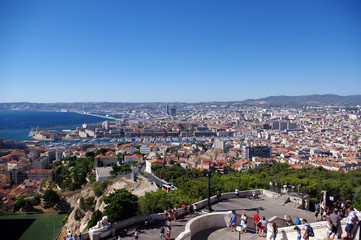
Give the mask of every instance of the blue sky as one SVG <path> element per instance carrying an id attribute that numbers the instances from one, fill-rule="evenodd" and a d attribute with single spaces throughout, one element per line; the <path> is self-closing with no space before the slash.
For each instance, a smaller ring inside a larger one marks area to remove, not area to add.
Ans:
<path id="1" fill-rule="evenodd" d="M 0 102 L 70 102 L 103 101 L 125 102 L 182 101 L 187 102 L 210 101 L 229 101 L 280 95 L 333 94 L 346 95 L 361 94 L 361 1 L 357 0 L 316 0 L 274 0 L 270 1 L 254 0 L 245 1 L 237 0 L 200 1 L 194 0 L 164 1 L 150 0 L 110 0 L 102 1 L 60 0 L 43 1 L 1 0 L 0 5 Z"/>

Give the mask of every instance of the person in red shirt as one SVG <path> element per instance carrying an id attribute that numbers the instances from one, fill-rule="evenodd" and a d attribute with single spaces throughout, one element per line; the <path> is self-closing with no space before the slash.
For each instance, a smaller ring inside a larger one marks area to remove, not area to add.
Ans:
<path id="1" fill-rule="evenodd" d="M 171 231 L 171 227 L 169 226 L 168 225 L 167 234 L 168 239 L 170 239 Z"/>
<path id="2" fill-rule="evenodd" d="M 255 225 L 256 233 L 257 234 L 259 230 L 259 226 L 260 228 L 259 224 L 260 222 L 259 211 L 257 211 L 253 216 Z"/>

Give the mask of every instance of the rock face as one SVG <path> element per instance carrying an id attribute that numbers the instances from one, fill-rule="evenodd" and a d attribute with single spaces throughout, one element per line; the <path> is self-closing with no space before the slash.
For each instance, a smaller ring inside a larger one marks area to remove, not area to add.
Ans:
<path id="1" fill-rule="evenodd" d="M 81 219 L 77 220 L 75 218 L 76 210 L 80 211 L 79 203 L 80 201 L 80 197 L 87 198 L 93 196 L 95 199 L 96 204 L 95 205 L 94 210 L 99 210 L 103 212 L 105 207 L 105 203 L 99 199 L 103 196 L 107 196 L 116 190 L 119 189 L 125 188 L 132 193 L 138 196 L 144 196 L 145 192 L 156 191 L 157 187 L 142 177 L 139 177 L 137 182 L 127 180 L 120 178 L 112 181 L 108 186 L 101 197 L 96 197 L 92 188 L 89 184 L 82 188 L 82 190 L 64 194 L 64 197 L 70 206 L 74 208 L 67 221 L 64 225 L 59 235 L 58 240 L 62 240 L 66 234 L 70 230 L 74 234 L 80 235 L 78 233 L 88 232 L 87 225 L 89 220 L 90 220 L 92 212 L 87 210 L 84 215 Z"/>

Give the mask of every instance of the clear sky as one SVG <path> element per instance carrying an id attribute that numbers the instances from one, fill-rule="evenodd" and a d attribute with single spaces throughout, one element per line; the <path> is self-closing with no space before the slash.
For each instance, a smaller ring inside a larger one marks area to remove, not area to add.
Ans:
<path id="1" fill-rule="evenodd" d="M 61 102 L 96 101 L 131 102 L 176 101 L 192 102 L 205 101 L 229 101 L 280 95 L 334 94 L 345 95 L 361 94 L 361 0 L 355 0 L 248 0 L 205 0 L 128 0 L 58 0 L 0 0 L 0 102 Z"/>

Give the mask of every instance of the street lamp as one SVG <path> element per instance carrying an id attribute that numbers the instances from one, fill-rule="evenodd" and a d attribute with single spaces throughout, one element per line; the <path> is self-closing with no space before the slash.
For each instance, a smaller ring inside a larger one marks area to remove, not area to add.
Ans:
<path id="1" fill-rule="evenodd" d="M 210 184 L 212 173 L 211 169 L 209 169 L 207 176 L 208 174 L 208 197 L 207 206 L 204 210 L 204 212 L 205 212 L 209 213 L 215 211 L 211 208 L 210 193 Z"/>

